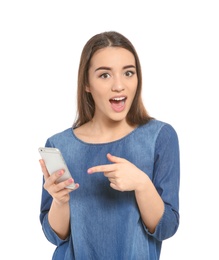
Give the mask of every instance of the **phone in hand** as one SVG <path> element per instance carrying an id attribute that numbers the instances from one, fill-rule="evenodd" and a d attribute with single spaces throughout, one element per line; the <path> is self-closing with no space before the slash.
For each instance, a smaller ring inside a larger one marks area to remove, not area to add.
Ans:
<path id="1" fill-rule="evenodd" d="M 38 150 L 41 156 L 41 157 L 44 161 L 48 171 L 50 175 L 59 170 L 64 169 L 65 172 L 64 173 L 57 181 L 57 183 L 64 181 L 70 178 L 72 178 L 71 174 L 63 157 L 59 149 L 58 148 L 48 147 L 39 147 Z M 71 185 L 66 186 L 66 188 L 74 189 L 75 187 L 75 183 L 69 184 Z"/>

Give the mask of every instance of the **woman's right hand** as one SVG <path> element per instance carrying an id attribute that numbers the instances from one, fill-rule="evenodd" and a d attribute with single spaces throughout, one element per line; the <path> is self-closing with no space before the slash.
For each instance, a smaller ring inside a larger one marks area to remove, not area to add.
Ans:
<path id="1" fill-rule="evenodd" d="M 70 197 L 69 193 L 75 190 L 79 187 L 79 184 L 77 182 L 75 185 L 75 189 L 71 189 L 67 188 L 66 187 L 74 182 L 75 181 L 71 178 L 65 181 L 58 183 L 55 182 L 64 174 L 64 170 L 60 170 L 56 172 L 51 175 L 49 174 L 43 159 L 41 159 L 39 160 L 44 177 L 45 182 L 44 185 L 45 190 L 51 195 L 56 203 L 60 205 L 67 203 L 69 201 Z"/>

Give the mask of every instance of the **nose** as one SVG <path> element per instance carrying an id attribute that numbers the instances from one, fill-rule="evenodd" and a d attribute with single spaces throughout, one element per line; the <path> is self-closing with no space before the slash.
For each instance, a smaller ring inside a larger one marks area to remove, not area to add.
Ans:
<path id="1" fill-rule="evenodd" d="M 124 90 L 124 84 L 123 84 L 121 79 L 118 77 L 114 79 L 111 89 L 113 92 L 120 92 Z"/>

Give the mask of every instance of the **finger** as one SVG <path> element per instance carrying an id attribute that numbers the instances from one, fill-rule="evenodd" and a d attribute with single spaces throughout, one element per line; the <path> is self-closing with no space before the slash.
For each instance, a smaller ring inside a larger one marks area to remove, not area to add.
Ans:
<path id="1" fill-rule="evenodd" d="M 114 156 L 109 153 L 107 155 L 108 160 L 114 163 L 124 162 L 125 159 L 124 159 L 120 157 Z"/>
<path id="2" fill-rule="evenodd" d="M 107 173 L 113 171 L 115 168 L 116 167 L 112 164 L 108 164 L 106 165 L 100 165 L 92 167 L 87 170 L 87 173 L 92 174 L 92 173 L 101 172 Z"/>
<path id="3" fill-rule="evenodd" d="M 68 178 L 70 179 L 57 183 L 58 184 L 54 185 L 55 187 L 55 191 L 58 192 L 61 190 L 65 189 L 65 188 L 69 190 L 69 192 L 78 188 L 79 186 L 78 182 L 77 184 L 76 182 L 75 185 L 74 189 L 66 187 L 68 186 L 73 183 L 74 183 L 74 182 L 73 178 Z"/>
<path id="4" fill-rule="evenodd" d="M 38 160 L 40 161 L 40 166 L 41 164 L 42 171 L 44 175 L 45 180 L 49 178 L 50 177 L 49 185 L 50 184 L 52 184 L 59 178 L 64 174 L 64 170 L 62 169 L 55 172 L 50 175 L 46 167 L 45 163 L 43 159 Z M 74 181 L 70 179 L 68 180 L 70 180 L 70 184 Z"/>
<path id="5" fill-rule="evenodd" d="M 108 179 L 110 183 L 114 183 L 115 185 L 116 180 L 115 182 L 115 178 L 111 177 L 108 177 Z"/>
<path id="6" fill-rule="evenodd" d="M 41 159 L 39 160 L 41 168 L 41 169 L 43 173 L 45 178 L 48 178 L 50 176 L 46 167 L 45 163 L 43 159 Z"/>
<path id="7" fill-rule="evenodd" d="M 113 165 L 115 164 L 108 164 L 106 165 L 101 165 L 92 167 L 87 170 L 88 173 L 91 174 L 97 172 L 105 172 L 105 173 L 115 170 L 114 166 Z M 108 160 L 114 163 L 124 162 L 125 160 L 125 159 L 111 155 L 109 152 L 107 155 Z"/>
<path id="8" fill-rule="evenodd" d="M 110 187 L 114 189 L 115 190 L 119 190 L 117 191 L 121 190 L 117 187 L 117 185 L 112 182 L 110 183 Z"/>
<path id="9" fill-rule="evenodd" d="M 43 159 L 40 159 L 39 162 L 42 169 L 45 167 L 45 164 Z"/>
<path id="10" fill-rule="evenodd" d="M 46 187 L 48 187 L 58 182 L 56 181 L 64 174 L 64 170 L 60 170 L 58 171 L 57 171 L 50 175 L 48 173 L 48 176 L 45 172 L 44 176 L 46 183 Z"/>

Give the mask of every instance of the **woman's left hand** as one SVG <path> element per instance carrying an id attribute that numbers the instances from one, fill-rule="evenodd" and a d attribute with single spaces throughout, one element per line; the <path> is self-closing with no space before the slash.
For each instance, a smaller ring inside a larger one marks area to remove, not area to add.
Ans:
<path id="1" fill-rule="evenodd" d="M 109 153 L 107 155 L 108 160 L 113 163 L 112 164 L 100 165 L 92 167 L 87 170 L 88 174 L 92 174 L 98 172 L 103 172 L 105 177 L 109 178 L 110 184 L 110 185 L 113 189 L 121 191 L 128 191 L 137 190 L 142 188 L 145 187 L 147 180 L 148 176 L 133 164 L 127 160 L 126 159 L 114 156 Z"/>

